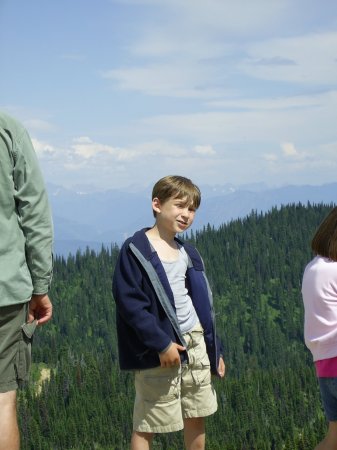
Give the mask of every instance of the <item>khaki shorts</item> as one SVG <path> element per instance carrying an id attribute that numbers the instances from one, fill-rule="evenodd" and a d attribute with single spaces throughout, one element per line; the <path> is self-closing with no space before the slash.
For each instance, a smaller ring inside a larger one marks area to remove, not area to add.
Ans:
<path id="1" fill-rule="evenodd" d="M 30 323 L 26 323 L 28 308 L 28 303 L 0 307 L 0 393 L 2 393 L 14 390 L 21 386 L 28 378 L 29 370 L 31 362 L 31 347 L 32 339 L 36 326 L 36 321 Z"/>
<path id="2" fill-rule="evenodd" d="M 217 403 L 216 394 L 211 383 L 210 365 L 204 340 L 202 327 L 198 324 L 191 332 L 184 334 L 188 352 L 189 364 L 171 368 L 163 368 L 159 367 L 135 372 L 135 384 L 136 394 L 133 419 L 133 429 L 140 432 L 161 433 L 176 431 L 184 428 L 183 419 L 209 416 L 217 410 Z"/>

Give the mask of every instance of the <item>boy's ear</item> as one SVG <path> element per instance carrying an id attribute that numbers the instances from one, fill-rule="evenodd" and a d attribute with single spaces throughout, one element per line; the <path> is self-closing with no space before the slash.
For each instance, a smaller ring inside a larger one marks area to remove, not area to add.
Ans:
<path id="1" fill-rule="evenodd" d="M 156 197 L 152 199 L 152 207 L 154 212 L 159 213 L 161 212 L 161 207 L 160 200 Z"/>

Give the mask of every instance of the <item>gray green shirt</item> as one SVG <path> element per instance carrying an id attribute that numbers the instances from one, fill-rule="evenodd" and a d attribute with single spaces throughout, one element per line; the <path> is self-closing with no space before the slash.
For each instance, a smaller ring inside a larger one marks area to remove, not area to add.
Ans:
<path id="1" fill-rule="evenodd" d="M 48 292 L 52 275 L 52 241 L 53 235 L 51 215 L 47 195 L 35 152 L 28 134 L 22 125 L 14 119 L 0 112 L 0 306 L 22 303 L 30 300 L 32 294 L 43 294 Z"/>

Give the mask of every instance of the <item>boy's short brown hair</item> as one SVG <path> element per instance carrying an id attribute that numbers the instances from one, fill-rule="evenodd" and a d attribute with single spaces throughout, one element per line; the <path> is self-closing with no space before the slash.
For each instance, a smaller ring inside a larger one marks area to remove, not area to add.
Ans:
<path id="1" fill-rule="evenodd" d="M 166 176 L 157 181 L 153 188 L 152 193 L 152 199 L 157 198 L 163 203 L 171 198 L 186 199 L 186 205 L 190 205 L 197 210 L 200 205 L 201 201 L 201 196 L 200 189 L 189 179 L 185 177 L 181 176 L 173 175 L 169 175 L 171 176 Z"/>
<path id="2" fill-rule="evenodd" d="M 322 222 L 318 228 L 312 240 L 311 247 L 315 254 L 328 258 L 334 261 L 337 261 L 337 207 L 334 207 L 328 215 Z"/>

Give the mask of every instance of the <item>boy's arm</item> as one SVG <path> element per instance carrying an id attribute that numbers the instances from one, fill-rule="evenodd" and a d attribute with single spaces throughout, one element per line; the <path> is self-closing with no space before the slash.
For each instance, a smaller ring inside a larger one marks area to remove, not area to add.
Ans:
<path id="1" fill-rule="evenodd" d="M 141 288 L 143 275 L 138 265 L 128 249 L 128 246 L 124 244 L 120 252 L 116 265 L 113 278 L 113 294 L 118 312 L 127 324 L 134 329 L 140 339 L 146 347 L 159 353 L 164 352 L 170 347 L 171 339 L 158 325 L 156 317 L 149 310 L 150 304 L 150 300 Z"/>
<path id="2" fill-rule="evenodd" d="M 225 372 L 226 368 L 225 369 L 225 364 L 224 360 L 222 356 L 220 356 L 218 368 L 218 373 L 221 379 L 222 378 L 225 376 Z"/>
<path id="3" fill-rule="evenodd" d="M 224 356 L 224 349 L 223 344 L 221 340 L 217 334 L 216 335 L 216 340 L 217 346 L 219 353 L 219 357 L 217 370 L 218 374 L 221 378 L 224 377 L 226 369 L 225 367 Z"/>

